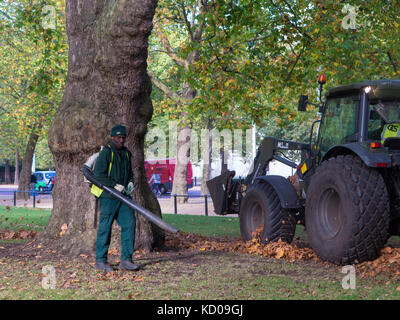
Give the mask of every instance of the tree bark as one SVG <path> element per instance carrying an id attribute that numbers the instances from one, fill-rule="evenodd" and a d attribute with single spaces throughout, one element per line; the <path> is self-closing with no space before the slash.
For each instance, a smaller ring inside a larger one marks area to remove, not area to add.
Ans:
<path id="1" fill-rule="evenodd" d="M 175 163 L 173 184 L 171 194 L 175 194 L 180 195 L 177 199 L 177 203 L 188 203 L 188 197 L 182 197 L 182 195 L 187 195 L 187 183 L 188 163 L 190 159 L 190 145 L 191 129 L 189 125 L 184 125 L 178 129 L 178 133 L 177 148 L 176 159 Z M 175 201 L 174 200 L 171 196 L 171 201 Z"/>
<path id="2" fill-rule="evenodd" d="M 138 0 L 134 1 L 114 0 L 66 0 L 67 31 L 69 42 L 69 63 L 66 87 L 61 105 L 51 125 L 48 136 L 49 147 L 54 157 L 57 177 L 53 192 L 53 211 L 48 225 L 41 236 L 41 241 L 49 241 L 62 252 L 75 256 L 83 252 L 93 252 L 97 230 L 93 226 L 95 199 L 90 193 L 88 185 L 84 183 L 81 168 L 88 156 L 99 150 L 100 146 L 107 144 L 111 129 L 116 123 L 127 126 L 127 140 L 126 145 L 133 154 L 132 160 L 135 182 L 134 198 L 137 203 L 161 216 L 160 208 L 146 181 L 144 167 L 144 138 L 153 110 L 150 98 L 151 83 L 146 71 L 148 39 L 152 29 L 152 20 L 157 4 L 157 0 Z M 136 241 L 136 249 L 150 249 L 163 244 L 164 235 L 161 230 L 137 214 Z M 60 237 L 62 224 L 67 224 L 67 231 Z M 118 236 L 114 231 L 112 242 L 120 243 Z"/>
<path id="3" fill-rule="evenodd" d="M 15 185 L 19 185 L 19 152 L 18 148 L 16 148 L 15 157 L 15 168 L 14 179 L 14 183 Z"/>
<path id="4" fill-rule="evenodd" d="M 227 172 L 228 171 L 227 158 L 229 156 L 225 153 L 224 144 L 224 142 L 221 146 L 220 150 L 221 168 L 221 174 L 223 174 Z"/>
<path id="5" fill-rule="evenodd" d="M 187 195 L 187 174 L 188 170 L 187 165 L 190 155 L 190 151 L 191 125 L 188 112 L 186 113 L 184 104 L 190 104 L 196 95 L 196 90 L 192 88 L 187 81 L 183 84 L 183 91 L 182 96 L 171 90 L 153 74 L 152 79 L 153 83 L 167 96 L 173 99 L 179 105 L 185 110 L 180 113 L 180 123 L 178 131 L 178 135 L 176 161 L 174 172 L 174 179 L 171 194 Z M 179 66 L 184 68 L 185 73 L 189 73 L 190 66 L 199 59 L 199 50 L 195 49 L 189 53 L 186 59 L 181 58 L 177 56 L 166 35 L 156 28 L 155 33 L 160 40 L 166 54 Z M 192 8 L 192 23 L 189 22 L 188 17 L 184 3 L 181 2 L 179 11 L 186 24 L 188 35 L 188 43 L 198 45 L 201 41 L 204 25 L 203 19 L 199 19 L 199 23 L 195 25 L 195 7 Z M 197 1 L 197 8 L 200 14 L 206 14 L 208 7 L 208 0 Z M 180 203 L 187 203 L 188 197 L 178 197 L 177 200 Z"/>
<path id="6" fill-rule="evenodd" d="M 211 175 L 212 153 L 212 140 L 211 129 L 213 129 L 213 124 L 211 119 L 210 118 L 207 122 L 207 130 L 208 136 L 204 137 L 206 141 L 202 141 L 203 144 L 206 144 L 202 151 L 203 151 L 202 155 L 203 161 L 202 175 L 201 188 L 201 195 L 204 195 L 209 194 L 209 190 L 208 190 L 206 182 L 211 179 Z"/>
<path id="7" fill-rule="evenodd" d="M 172 190 L 171 194 L 183 195 L 187 195 L 187 182 L 188 164 L 190 160 L 190 150 L 191 128 L 191 122 L 188 113 L 182 110 L 178 131 L 177 149 L 176 156 L 176 160 L 174 172 L 174 177 Z M 196 90 L 192 89 L 188 83 L 185 83 L 184 88 L 183 98 L 189 103 L 193 100 L 196 95 Z M 188 197 L 178 197 L 177 200 L 178 203 L 188 203 Z M 173 198 L 170 199 L 173 201 Z"/>
<path id="8" fill-rule="evenodd" d="M 28 142 L 26 148 L 22 164 L 22 167 L 18 187 L 18 191 L 29 191 L 32 172 L 32 165 L 33 157 L 37 141 L 39 137 L 36 132 L 41 128 L 33 128 L 30 134 Z M 21 199 L 28 200 L 31 195 L 27 192 L 17 192 L 17 199 Z"/>
<path id="9" fill-rule="evenodd" d="M 11 183 L 11 179 L 10 168 L 9 159 L 4 159 L 5 165 L 5 169 L 4 178 L 5 184 L 9 184 Z"/>

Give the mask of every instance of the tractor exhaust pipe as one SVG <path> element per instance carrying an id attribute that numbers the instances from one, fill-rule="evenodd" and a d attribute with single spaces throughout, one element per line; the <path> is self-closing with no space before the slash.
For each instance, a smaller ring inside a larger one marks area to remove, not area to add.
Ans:
<path id="1" fill-rule="evenodd" d="M 91 183 L 104 190 L 108 192 L 114 197 L 139 213 L 156 225 L 162 229 L 176 234 L 179 230 L 171 226 L 159 217 L 148 210 L 144 208 L 137 204 L 128 197 L 119 192 L 112 187 L 104 186 L 95 179 L 92 170 L 85 164 L 82 168 L 82 172 L 86 179 Z"/>

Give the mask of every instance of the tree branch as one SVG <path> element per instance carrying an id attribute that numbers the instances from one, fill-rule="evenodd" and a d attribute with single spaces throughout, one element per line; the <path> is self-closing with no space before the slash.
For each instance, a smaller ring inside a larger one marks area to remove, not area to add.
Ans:
<path id="1" fill-rule="evenodd" d="M 154 28 L 154 33 L 160 41 L 165 50 L 165 53 L 176 63 L 180 66 L 184 67 L 185 65 L 185 60 L 179 57 L 174 51 L 168 39 L 158 28 Z"/>
<path id="2" fill-rule="evenodd" d="M 294 70 L 294 69 L 296 66 L 302 55 L 305 48 L 305 46 L 304 44 L 300 52 L 297 56 L 296 60 L 291 69 L 285 81 L 286 82 L 288 82 Z"/>
<path id="3" fill-rule="evenodd" d="M 184 104 L 184 102 L 182 98 L 175 92 L 172 90 L 164 83 L 160 80 L 158 78 L 154 73 L 152 70 L 148 69 L 147 71 L 150 78 L 153 84 L 159 89 L 168 97 L 175 101 L 178 104 Z"/>
<path id="4" fill-rule="evenodd" d="M 390 52 L 388 50 L 387 54 L 390 62 L 395 72 L 397 73 L 398 70 L 397 65 L 394 60 Z"/>
<path id="5" fill-rule="evenodd" d="M 205 23 L 205 19 L 203 19 L 202 22 L 199 23 L 195 30 L 193 34 L 193 39 L 194 41 L 198 41 L 201 40 L 203 29 Z M 199 10 L 201 14 L 205 14 L 207 12 L 208 6 L 207 8 L 208 0 L 198 0 Z"/>
<path id="6" fill-rule="evenodd" d="M 275 4 L 273 0 L 270 0 L 271 4 L 286 18 L 288 23 L 292 26 L 301 34 L 306 38 L 309 40 L 313 41 L 314 39 L 302 28 L 297 25 L 297 20 L 295 22 L 295 23 L 291 21 L 291 20 L 287 15 L 283 9 L 279 6 Z M 294 14 L 294 10 L 289 6 L 289 10 L 293 11 Z M 294 15 L 295 17 L 295 19 L 298 19 L 297 18 L 295 14 Z M 288 4 L 285 0 L 284 2 L 288 5 Z"/>
<path id="7" fill-rule="evenodd" d="M 181 2 L 179 3 L 181 8 L 184 21 L 187 28 L 190 39 L 192 42 L 194 41 L 193 36 L 193 34 L 190 22 L 189 22 L 185 7 L 184 3 L 183 1 L 179 1 Z"/>

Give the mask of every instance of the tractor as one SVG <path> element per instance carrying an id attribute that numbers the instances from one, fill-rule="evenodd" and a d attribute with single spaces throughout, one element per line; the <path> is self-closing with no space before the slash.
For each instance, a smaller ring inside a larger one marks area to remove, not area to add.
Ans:
<path id="1" fill-rule="evenodd" d="M 303 224 L 311 246 L 320 259 L 339 265 L 354 264 L 376 259 L 390 236 L 400 234 L 400 80 L 384 80 L 359 82 L 330 89 L 322 100 L 322 90 L 327 78 L 322 74 L 318 80 L 320 85 L 319 104 L 308 102 L 308 96 L 302 95 L 299 100 L 298 111 L 305 111 L 308 104 L 318 106 L 320 119 L 313 122 L 309 139 L 306 143 L 290 141 L 268 136 L 261 142 L 248 175 L 243 179 L 236 179 L 234 171 L 228 171 L 206 182 L 216 211 L 218 215 L 239 214 L 241 238 L 245 241 L 251 240 L 257 230 L 261 230 L 261 238 L 264 243 L 279 241 L 292 242 L 298 224 Z M 294 174 L 288 178 L 267 174 L 269 163 L 275 159 L 293 168 Z M 287 151 L 298 152 L 298 162 L 283 156 Z"/>

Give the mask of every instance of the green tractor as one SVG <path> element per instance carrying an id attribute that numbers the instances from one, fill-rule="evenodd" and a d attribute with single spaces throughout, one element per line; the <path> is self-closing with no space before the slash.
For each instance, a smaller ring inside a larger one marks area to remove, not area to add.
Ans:
<path id="1" fill-rule="evenodd" d="M 229 171 L 207 182 L 216 213 L 222 215 L 239 213 L 241 237 L 245 241 L 252 239 L 255 231 L 261 228 L 261 237 L 266 243 L 281 240 L 290 243 L 293 239 L 296 227 L 299 223 L 305 226 L 309 241 L 313 249 L 321 259 L 340 265 L 359 263 L 377 258 L 390 236 L 400 234 L 400 80 L 381 80 L 351 84 L 331 89 L 327 92 L 326 99 L 319 106 L 322 117 L 313 123 L 309 143 L 302 143 L 267 137 L 261 142 L 248 176 L 244 179 L 234 179 L 235 171 Z M 268 165 L 272 160 L 277 160 L 295 169 L 295 174 L 289 178 L 273 175 L 267 175 Z M 282 152 L 296 149 L 302 159 L 297 163 L 282 156 Z M 300 96 L 299 110 L 304 111 L 309 103 L 307 96 Z M 320 93 L 326 79 L 319 77 Z M 317 133 L 313 133 L 317 124 Z"/>

